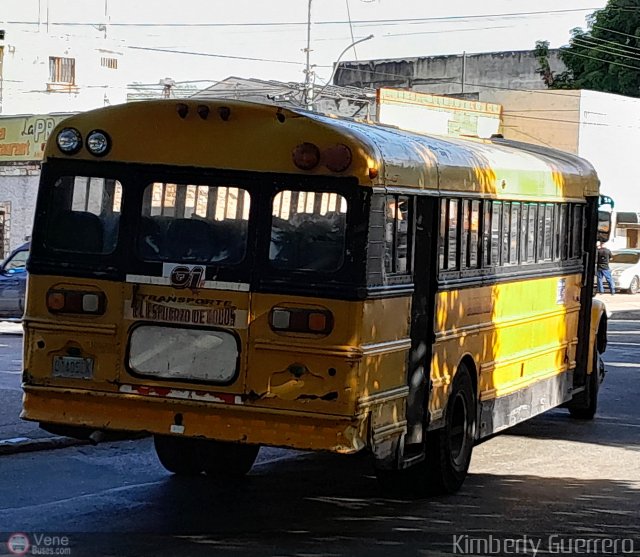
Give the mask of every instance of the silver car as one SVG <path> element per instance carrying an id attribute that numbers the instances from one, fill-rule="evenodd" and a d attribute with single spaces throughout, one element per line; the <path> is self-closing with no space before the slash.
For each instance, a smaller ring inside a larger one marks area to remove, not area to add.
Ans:
<path id="1" fill-rule="evenodd" d="M 18 319 L 22 318 L 24 312 L 24 308 L 27 276 L 26 263 L 29 254 L 30 244 L 29 242 L 22 245 L 13 251 L 0 266 L 0 318 L 13 318 Z"/>
<path id="2" fill-rule="evenodd" d="M 625 290 L 631 294 L 637 293 L 640 289 L 640 249 L 626 249 L 622 250 L 614 251 L 610 260 L 610 267 L 616 290 Z"/>

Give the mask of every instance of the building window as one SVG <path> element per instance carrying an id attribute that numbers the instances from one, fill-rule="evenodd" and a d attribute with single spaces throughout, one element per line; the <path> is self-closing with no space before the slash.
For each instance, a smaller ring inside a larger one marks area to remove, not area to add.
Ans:
<path id="1" fill-rule="evenodd" d="M 49 57 L 49 82 L 57 84 L 75 85 L 75 59 L 71 58 Z"/>
<path id="2" fill-rule="evenodd" d="M 105 57 L 101 57 L 101 66 L 110 69 L 117 69 L 118 67 L 118 60 L 117 58 Z"/>

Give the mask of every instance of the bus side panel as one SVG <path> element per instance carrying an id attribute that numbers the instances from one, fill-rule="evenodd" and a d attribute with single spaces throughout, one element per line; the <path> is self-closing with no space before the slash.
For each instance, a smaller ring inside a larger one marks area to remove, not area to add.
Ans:
<path id="1" fill-rule="evenodd" d="M 29 289 L 24 320 L 24 383 L 31 384 L 86 388 L 110 392 L 118 390 L 117 381 L 123 370 L 123 347 L 122 328 L 117 326 L 122 318 L 123 283 L 82 279 L 54 277 L 31 274 L 29 278 Z M 104 292 L 107 301 L 104 315 L 53 315 L 46 307 L 47 293 L 51 288 L 91 292 Z M 65 376 L 64 370 L 54 371 L 55 361 L 62 357 L 72 357 L 93 360 L 92 376 L 73 378 L 71 373 Z"/>
<path id="2" fill-rule="evenodd" d="M 567 276 L 518 281 L 488 286 L 441 292 L 437 298 L 436 321 L 436 340 L 431 372 L 433 387 L 430 403 L 433 429 L 441 425 L 450 385 L 457 366 L 464 355 L 469 355 L 475 361 L 480 409 L 479 437 L 483 437 L 565 402 L 570 396 L 572 374 L 576 364 L 576 355 L 581 278 L 578 274 Z"/>
<path id="3" fill-rule="evenodd" d="M 265 294 L 253 294 L 252 317 L 247 379 L 247 389 L 254 404 L 271 408 L 293 408 L 310 412 L 318 412 L 354 416 L 369 408 L 371 401 L 388 395 L 406 385 L 406 359 L 410 344 L 409 333 L 410 297 L 355 302 Z M 313 308 L 332 311 L 334 326 L 330 334 L 324 337 L 310 334 L 276 331 L 269 324 L 270 312 L 274 308 Z"/>

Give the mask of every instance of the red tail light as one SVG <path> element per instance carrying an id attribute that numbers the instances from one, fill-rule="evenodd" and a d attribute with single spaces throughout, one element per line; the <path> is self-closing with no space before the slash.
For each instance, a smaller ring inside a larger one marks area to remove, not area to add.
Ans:
<path id="1" fill-rule="evenodd" d="M 104 314 L 106 306 L 106 297 L 103 292 L 95 291 L 80 291 L 56 289 L 52 289 L 48 291 L 46 301 L 48 310 L 52 313 L 72 313 L 79 314 L 100 315 Z"/>
<path id="2" fill-rule="evenodd" d="M 326 335 L 332 331 L 334 322 L 332 313 L 327 310 L 304 308 L 297 308 L 275 307 L 270 311 L 269 321 L 271 328 L 277 332 L 291 332 L 306 333 Z"/>

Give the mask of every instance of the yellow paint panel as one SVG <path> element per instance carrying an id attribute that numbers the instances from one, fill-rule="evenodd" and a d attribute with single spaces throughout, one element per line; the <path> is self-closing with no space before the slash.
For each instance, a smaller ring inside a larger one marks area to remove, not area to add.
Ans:
<path id="1" fill-rule="evenodd" d="M 439 293 L 437 297 L 436 322 L 436 339 L 431 371 L 434 388 L 430 405 L 433 412 L 444 408 L 452 375 L 463 356 L 469 355 L 477 365 L 479 397 L 484 400 L 508 394 L 539 380 L 574 368 L 577 342 L 580 283 L 580 275 L 519 281 L 480 288 L 473 288 Z"/>

